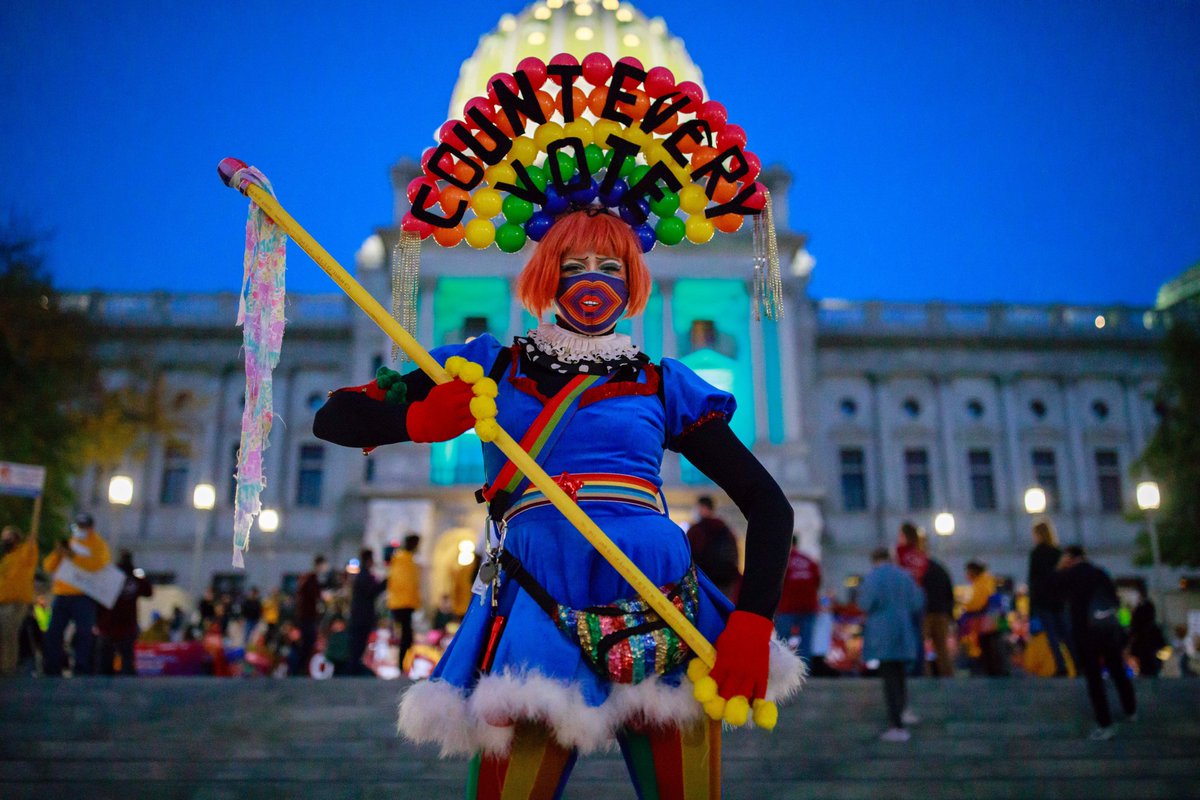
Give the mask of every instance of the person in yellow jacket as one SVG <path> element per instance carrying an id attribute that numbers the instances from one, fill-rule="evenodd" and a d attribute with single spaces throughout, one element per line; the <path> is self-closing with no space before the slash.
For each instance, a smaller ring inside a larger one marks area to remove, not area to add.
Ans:
<path id="1" fill-rule="evenodd" d="M 65 631 L 71 621 L 75 622 L 74 645 L 74 675 L 93 674 L 94 627 L 96 622 L 97 603 L 80 589 L 56 576 L 52 586 L 53 600 L 50 622 L 45 638 L 43 671 L 47 677 L 61 676 L 63 668 Z M 96 533 L 92 516 L 86 513 L 76 514 L 69 543 L 61 543 L 43 560 L 43 570 L 52 574 L 58 570 L 64 559 L 69 559 L 81 570 L 93 572 L 109 565 L 111 558 L 107 543 Z"/>
<path id="2" fill-rule="evenodd" d="M 38 555 L 38 548 L 35 536 L 23 536 L 16 526 L 6 526 L 0 534 L 0 677 L 12 676 L 16 671 L 19 659 L 21 629 L 33 603 L 34 592 L 33 587 Z"/>
<path id="3" fill-rule="evenodd" d="M 403 548 L 394 552 L 389 564 L 387 584 L 387 598 L 389 611 L 394 625 L 399 628 L 399 650 L 398 663 L 403 665 L 405 656 L 414 642 L 413 627 L 413 612 L 421 606 L 420 581 L 420 569 L 414 559 L 414 555 L 420 544 L 420 537 L 415 534 L 410 534 L 404 539 Z"/>
<path id="4" fill-rule="evenodd" d="M 1008 675 L 1008 671 L 1003 638 L 998 621 L 1002 612 L 993 598 L 997 593 L 997 580 L 989 573 L 985 564 L 978 561 L 971 561 L 966 564 L 966 573 L 970 582 L 970 596 L 964 605 L 964 616 L 970 615 L 977 638 L 979 653 L 978 672 L 991 677 Z"/>

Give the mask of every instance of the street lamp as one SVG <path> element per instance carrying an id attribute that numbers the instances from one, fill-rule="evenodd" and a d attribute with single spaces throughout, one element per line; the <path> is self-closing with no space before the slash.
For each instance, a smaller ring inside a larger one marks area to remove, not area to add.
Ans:
<path id="1" fill-rule="evenodd" d="M 955 519 L 953 514 L 947 511 L 944 511 L 937 514 L 934 518 L 934 527 L 935 533 L 941 536 L 949 536 L 955 534 L 956 524 Z"/>
<path id="2" fill-rule="evenodd" d="M 1152 554 L 1151 590 L 1158 608 L 1158 614 L 1165 615 L 1165 610 L 1162 599 L 1159 576 L 1161 557 L 1159 540 L 1155 517 L 1155 512 L 1159 509 L 1161 500 L 1159 486 L 1155 481 L 1142 481 L 1137 484 L 1136 491 L 1136 498 L 1139 509 L 1146 514 Z"/>
<path id="3" fill-rule="evenodd" d="M 191 577 L 191 589 L 198 603 L 200 599 L 201 566 L 207 522 L 207 514 L 199 513 L 196 517 L 196 522 Z M 200 512 L 208 512 L 214 508 L 216 498 L 215 489 L 211 484 L 201 483 L 194 488 L 193 497 L 193 507 Z"/>
<path id="4" fill-rule="evenodd" d="M 273 533 L 277 531 L 280 523 L 280 517 L 276 510 L 268 508 L 264 508 L 258 515 L 258 524 L 261 531 L 268 534 Z"/>
<path id="5" fill-rule="evenodd" d="M 114 522 L 114 528 L 112 532 L 112 549 L 116 550 L 120 540 L 124 511 L 132 504 L 133 490 L 133 481 L 129 476 L 121 475 L 113 475 L 110 480 L 108 488 L 108 499 L 111 505 L 115 507 Z"/>
<path id="6" fill-rule="evenodd" d="M 1031 515 L 1038 515 L 1044 513 L 1047 507 L 1047 498 L 1044 489 L 1038 486 L 1034 486 L 1027 489 L 1024 494 L 1024 504 L 1026 512 Z"/>

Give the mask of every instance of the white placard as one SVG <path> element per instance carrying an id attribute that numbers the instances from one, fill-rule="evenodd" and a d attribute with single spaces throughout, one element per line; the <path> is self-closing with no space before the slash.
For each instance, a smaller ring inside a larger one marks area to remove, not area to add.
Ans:
<path id="1" fill-rule="evenodd" d="M 0 495 L 16 495 L 30 497 L 38 497 L 42 492 L 46 472 L 45 467 L 11 462 L 0 462 Z"/>
<path id="2" fill-rule="evenodd" d="M 105 607 L 111 609 L 124 586 L 126 576 L 124 572 L 110 564 L 95 571 L 87 571 L 80 568 L 70 559 L 64 558 L 55 574 L 54 578 L 75 587 Z"/>

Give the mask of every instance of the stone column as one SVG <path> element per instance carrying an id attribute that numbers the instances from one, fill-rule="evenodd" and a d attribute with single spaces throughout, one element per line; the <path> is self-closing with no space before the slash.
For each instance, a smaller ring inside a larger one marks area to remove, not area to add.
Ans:
<path id="1" fill-rule="evenodd" d="M 782 402 L 783 408 L 784 438 L 787 443 L 802 439 L 804 432 L 801 397 L 802 392 L 809 392 L 813 388 L 804 385 L 799 376 L 799 356 L 797 352 L 797 340 L 801 331 L 801 320 L 797 317 L 796 304 L 792 300 L 792 295 L 785 287 L 782 318 L 777 324 L 779 363 L 776 367 L 780 370 L 781 380 L 782 398 L 770 398 L 774 402 Z"/>
<path id="2" fill-rule="evenodd" d="M 998 416 L 1003 427 L 1003 458 L 1009 490 L 1002 496 L 1001 507 L 1010 518 L 1013 546 L 1021 546 L 1024 541 L 1025 516 L 1023 494 L 1029 483 L 1026 477 L 1027 473 L 1023 466 L 1025 455 L 1020 443 L 1014 387 L 1016 376 L 996 376 L 998 405 Z"/>
<path id="3" fill-rule="evenodd" d="M 676 338 L 673 326 L 673 297 L 674 279 L 659 279 L 659 287 L 662 300 L 662 324 L 663 334 L 662 357 L 677 357 L 678 350 L 676 344 Z"/>
<path id="4" fill-rule="evenodd" d="M 1078 399 L 1077 382 L 1061 378 L 1058 382 L 1064 409 L 1064 415 L 1067 431 L 1067 451 L 1071 473 L 1070 480 L 1074 497 L 1071 506 L 1071 515 L 1074 521 L 1078 540 L 1086 546 L 1087 535 L 1084 529 L 1084 514 L 1096 505 L 1092 503 L 1093 493 L 1090 489 L 1088 463 L 1079 416 L 1081 409 Z"/>
<path id="5" fill-rule="evenodd" d="M 966 508 L 966 502 L 960 479 L 963 470 L 956 468 L 956 464 L 961 464 L 956 453 L 951 417 L 948 408 L 950 401 L 950 384 L 936 375 L 931 375 L 930 379 L 933 386 L 936 417 L 939 434 L 939 443 L 941 454 L 941 496 L 943 509 L 951 511 L 960 519 Z M 937 513 L 940 509 L 935 508 L 933 512 Z"/>
<path id="6" fill-rule="evenodd" d="M 876 488 L 873 493 L 868 485 L 868 501 L 873 506 L 876 523 L 877 538 L 880 545 L 887 545 L 889 541 L 887 526 L 887 512 L 891 506 L 886 477 L 885 463 L 888 455 L 883 433 L 882 406 L 884 394 L 880 376 L 868 372 L 866 376 L 870 387 L 872 446 L 870 475 Z"/>

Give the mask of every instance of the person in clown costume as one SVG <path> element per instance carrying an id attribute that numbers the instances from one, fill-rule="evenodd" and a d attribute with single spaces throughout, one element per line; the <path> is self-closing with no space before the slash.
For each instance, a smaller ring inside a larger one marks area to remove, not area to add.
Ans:
<path id="1" fill-rule="evenodd" d="M 314 434 L 333 443 L 356 448 L 454 439 L 476 423 L 470 402 L 479 396 L 494 397 L 498 421 L 716 648 L 716 662 L 707 678 L 678 634 L 665 625 L 609 563 L 490 442 L 483 445 L 486 483 L 476 496 L 487 505 L 493 533 L 470 610 L 430 679 L 410 686 L 400 703 L 399 730 L 412 741 L 438 743 L 444 755 L 469 756 L 468 798 L 559 798 L 577 756 L 618 743 L 640 798 L 719 798 L 721 721 L 745 723 L 747 704 L 779 700 L 799 689 L 804 665 L 771 634 L 792 535 L 793 511 L 778 484 L 729 428 L 736 401 L 673 358 L 655 362 L 615 326 L 644 309 L 652 286 L 637 222 L 597 201 L 594 193 L 542 219 L 537 247 L 517 279 L 516 295 L 539 320 L 550 310 L 554 319 L 505 344 L 487 334 L 430 352 L 454 376 L 470 366 L 484 376 L 438 384 L 419 370 L 401 376 L 384 368 L 371 384 L 335 391 L 315 417 Z M 744 581 L 734 606 L 693 563 L 687 538 L 666 512 L 660 470 L 666 449 L 679 452 L 728 494 L 747 519 Z"/>

